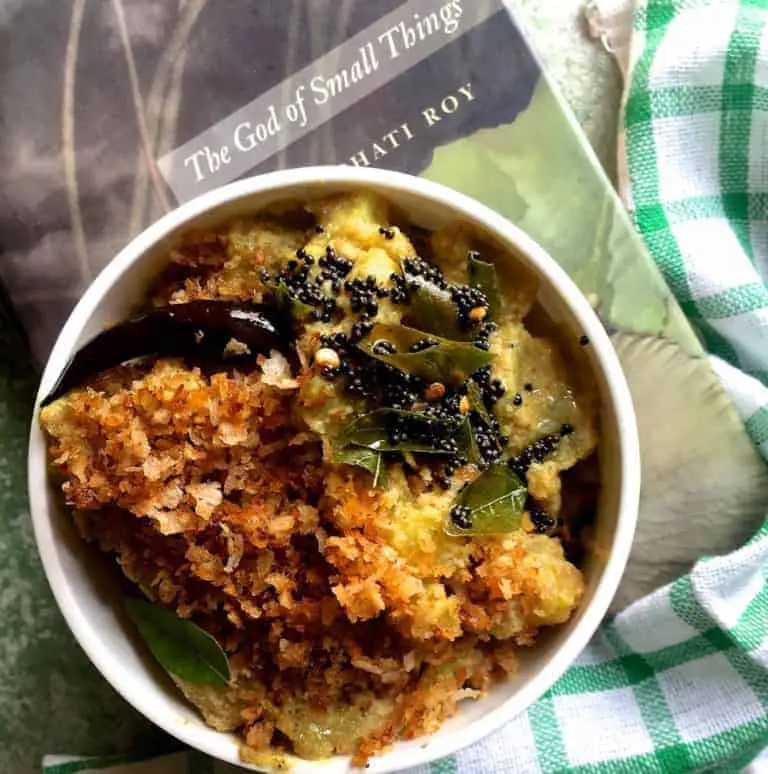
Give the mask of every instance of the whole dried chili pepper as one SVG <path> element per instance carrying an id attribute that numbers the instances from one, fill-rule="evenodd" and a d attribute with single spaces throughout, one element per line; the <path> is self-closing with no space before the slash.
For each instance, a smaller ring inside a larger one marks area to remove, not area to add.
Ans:
<path id="1" fill-rule="evenodd" d="M 135 359 L 151 356 L 170 356 L 226 359 L 227 364 L 252 361 L 260 354 L 268 354 L 273 348 L 284 353 L 291 348 L 292 335 L 289 317 L 274 307 L 250 303 L 209 300 L 200 300 L 159 308 L 109 328 L 99 334 L 80 349 L 69 362 L 52 390 L 42 402 L 44 407 L 95 374 Z M 232 340 L 241 345 L 225 350 Z"/>

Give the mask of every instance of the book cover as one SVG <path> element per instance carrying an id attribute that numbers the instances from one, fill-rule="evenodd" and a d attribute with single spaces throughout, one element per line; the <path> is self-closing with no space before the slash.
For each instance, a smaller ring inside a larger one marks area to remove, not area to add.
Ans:
<path id="1" fill-rule="evenodd" d="M 4 42 L 14 68 L 6 71 L 0 97 L 4 114 L 0 277 L 27 332 L 35 359 L 41 363 L 67 315 L 92 278 L 128 240 L 177 203 L 238 178 L 285 167 L 334 163 L 386 167 L 424 176 L 473 196 L 509 218 L 543 245 L 577 282 L 611 333 L 634 393 L 643 447 L 643 500 L 638 539 L 617 607 L 685 571 L 699 554 L 730 549 L 751 535 L 758 502 L 768 497 L 766 472 L 702 353 L 698 340 L 643 247 L 586 141 L 545 74 L 514 13 L 499 0 L 194 0 L 175 3 L 126 0 L 106 2 L 29 0 L 14 5 L 13 34 Z"/>

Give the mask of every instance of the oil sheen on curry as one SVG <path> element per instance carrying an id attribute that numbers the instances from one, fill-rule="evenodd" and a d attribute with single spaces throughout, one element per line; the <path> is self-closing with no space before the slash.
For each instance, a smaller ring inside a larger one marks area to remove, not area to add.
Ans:
<path id="1" fill-rule="evenodd" d="M 515 671 L 518 651 L 535 646 L 540 630 L 566 622 L 580 602 L 584 583 L 578 566 L 583 529 L 593 515 L 598 487 L 596 406 L 583 349 L 589 343 L 559 331 L 536 306 L 537 281 L 517 258 L 460 222 L 428 233 L 374 194 L 359 192 L 303 203 L 287 203 L 208 232 L 188 234 L 134 318 L 104 331 L 75 356 L 42 410 L 52 472 L 83 538 L 111 555 L 130 583 L 126 605 L 150 649 L 211 727 L 239 734 L 242 758 L 255 763 L 277 750 L 311 760 L 349 753 L 359 765 L 397 741 L 431 734 L 466 700 L 474 699 Z"/>

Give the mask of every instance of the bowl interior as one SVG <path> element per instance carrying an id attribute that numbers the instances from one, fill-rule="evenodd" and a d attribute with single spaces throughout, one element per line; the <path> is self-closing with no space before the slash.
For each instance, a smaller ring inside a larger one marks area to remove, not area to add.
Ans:
<path id="1" fill-rule="evenodd" d="M 349 170 L 335 178 L 315 174 L 287 182 L 284 175 L 265 190 L 252 191 L 256 180 L 228 187 L 233 191 L 212 202 L 209 195 L 182 208 L 149 229 L 120 254 L 95 281 L 64 328 L 44 374 L 40 395 L 48 391 L 72 353 L 105 325 L 129 316 L 163 266 L 169 249 L 190 228 L 207 228 L 286 198 L 303 200 L 357 187 L 378 190 L 407 213 L 413 223 L 431 229 L 462 217 L 510 247 L 510 260 L 524 261 L 540 278 L 539 302 L 550 317 L 576 338 L 586 332 L 593 344 L 586 350 L 602 406 L 600 456 L 602 488 L 594 540 L 585 561 L 586 596 L 572 620 L 541 638 L 537 646 L 521 653 L 519 673 L 477 702 L 464 702 L 461 711 L 430 738 L 398 743 L 392 751 L 371 761 L 370 772 L 392 771 L 443 756 L 475 741 L 521 711 L 544 692 L 581 650 L 608 606 L 624 566 L 634 524 L 638 466 L 631 404 L 613 351 L 604 330 L 570 280 L 538 247 L 508 224 L 471 201 L 421 181 L 390 173 L 355 183 Z M 31 430 L 29 480 L 36 536 L 48 577 L 63 613 L 87 653 L 113 686 L 146 716 L 172 734 L 211 755 L 237 764 L 239 751 L 235 737 L 210 730 L 154 662 L 121 611 L 122 586 L 117 571 L 106 558 L 81 541 L 46 475 L 45 444 L 36 416 Z M 341 772 L 351 770 L 346 757 L 318 763 L 294 761 L 293 772 Z"/>

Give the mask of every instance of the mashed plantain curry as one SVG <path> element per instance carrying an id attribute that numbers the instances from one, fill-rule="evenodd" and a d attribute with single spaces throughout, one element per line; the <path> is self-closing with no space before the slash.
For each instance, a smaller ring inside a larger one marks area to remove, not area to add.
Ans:
<path id="1" fill-rule="evenodd" d="M 244 760 L 258 761 L 264 750 L 281 748 L 307 759 L 351 753 L 359 764 L 397 740 L 432 733 L 457 707 L 515 669 L 515 651 L 534 643 L 540 628 L 564 623 L 581 600 L 581 571 L 565 557 L 577 555 L 579 525 L 594 507 L 594 455 L 597 433 L 593 392 L 579 365 L 579 351 L 559 336 L 535 305 L 536 282 L 523 267 L 461 223 L 430 233 L 410 225 L 379 196 L 356 192 L 299 206 L 288 204 L 211 233 L 192 235 L 170 255 L 170 266 L 152 290 L 147 308 L 155 333 L 137 361 L 140 322 L 111 330 L 112 361 L 42 409 L 41 422 L 48 438 L 52 468 L 83 537 L 109 553 L 146 598 L 207 631 L 224 651 L 230 669 L 226 685 L 175 677 L 180 688 L 213 728 L 240 733 Z M 290 334 L 275 347 L 241 335 L 245 311 L 259 308 L 289 319 Z M 218 357 L 182 344 L 177 332 L 162 342 L 167 321 L 192 325 L 193 343 L 219 342 Z"/>

